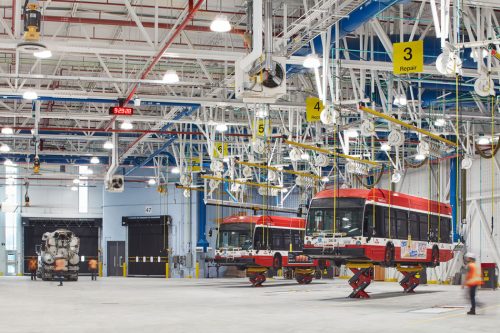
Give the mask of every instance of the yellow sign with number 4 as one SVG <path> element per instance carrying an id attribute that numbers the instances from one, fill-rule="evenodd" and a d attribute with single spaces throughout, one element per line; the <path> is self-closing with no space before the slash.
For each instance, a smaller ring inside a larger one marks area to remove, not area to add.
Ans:
<path id="1" fill-rule="evenodd" d="M 322 102 L 319 98 L 315 97 L 308 97 L 306 100 L 306 121 L 309 122 L 316 122 L 320 120 L 320 115 L 324 108 L 324 106 Z"/>
<path id="2" fill-rule="evenodd" d="M 423 72 L 424 59 L 423 52 L 423 40 L 418 40 L 420 41 L 397 43 L 393 43 L 393 73 L 398 74 L 419 73 Z"/>

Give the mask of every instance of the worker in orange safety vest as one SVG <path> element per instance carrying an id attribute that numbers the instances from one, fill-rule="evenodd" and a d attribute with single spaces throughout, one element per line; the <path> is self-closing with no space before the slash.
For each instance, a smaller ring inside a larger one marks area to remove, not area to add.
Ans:
<path id="1" fill-rule="evenodd" d="M 466 314 L 472 315 L 476 315 L 476 293 L 478 286 L 482 285 L 482 280 L 479 266 L 477 264 L 475 255 L 472 253 L 467 253 L 464 257 L 465 261 L 467 265 L 467 272 L 466 277 L 463 285 L 469 287 L 469 293 L 471 304 L 471 310 Z"/>

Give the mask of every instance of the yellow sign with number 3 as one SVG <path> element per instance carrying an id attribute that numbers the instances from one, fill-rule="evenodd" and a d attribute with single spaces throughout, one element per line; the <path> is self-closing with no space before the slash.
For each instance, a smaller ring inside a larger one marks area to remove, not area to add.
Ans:
<path id="1" fill-rule="evenodd" d="M 424 59 L 423 50 L 423 40 L 418 40 L 420 41 L 397 43 L 393 43 L 393 73 L 398 74 L 419 73 L 423 72 Z"/>

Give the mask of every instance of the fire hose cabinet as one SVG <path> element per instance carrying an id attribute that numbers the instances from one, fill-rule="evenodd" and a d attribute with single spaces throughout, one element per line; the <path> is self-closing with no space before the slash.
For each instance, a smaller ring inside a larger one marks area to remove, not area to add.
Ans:
<path id="1" fill-rule="evenodd" d="M 498 266 L 494 263 L 481 263 L 481 270 L 483 283 L 482 288 L 489 289 L 496 289 L 498 285 Z"/>

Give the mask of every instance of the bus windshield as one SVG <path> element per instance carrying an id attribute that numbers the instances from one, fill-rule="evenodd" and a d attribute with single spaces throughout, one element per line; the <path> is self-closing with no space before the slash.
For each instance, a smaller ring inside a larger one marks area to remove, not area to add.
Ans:
<path id="1" fill-rule="evenodd" d="M 227 224 L 223 224 L 221 225 L 218 233 L 219 237 L 218 244 L 219 248 L 240 248 L 244 250 L 251 250 L 252 246 L 252 231 L 254 227 L 254 224 L 246 223 L 229 223 Z"/>
<path id="2" fill-rule="evenodd" d="M 358 236 L 362 235 L 362 229 L 364 205 L 364 199 L 350 198 L 337 198 L 334 211 L 334 198 L 312 199 L 308 214 L 306 231 L 306 235 L 311 236 L 318 236 L 321 234 L 340 234 L 347 237 Z M 333 223 L 335 213 L 335 227 Z"/>

